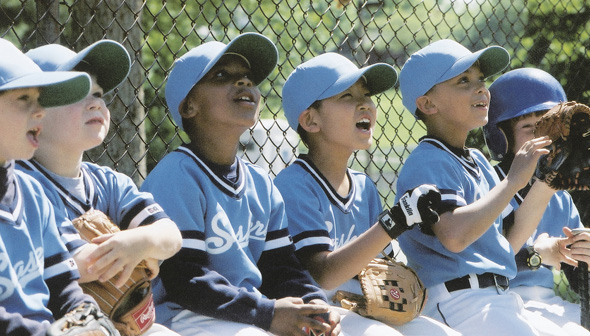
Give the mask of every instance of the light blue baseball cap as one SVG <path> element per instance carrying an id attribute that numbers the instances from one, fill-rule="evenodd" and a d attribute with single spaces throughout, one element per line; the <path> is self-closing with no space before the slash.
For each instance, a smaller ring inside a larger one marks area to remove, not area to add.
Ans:
<path id="1" fill-rule="evenodd" d="M 81 63 L 83 63 L 92 70 L 92 74 L 96 76 L 97 82 L 106 93 L 111 91 L 121 84 L 128 75 L 131 67 L 131 62 L 130 57 L 126 49 L 119 42 L 104 39 L 94 43 L 77 53 L 59 44 L 51 44 L 32 49 L 26 53 L 43 71 L 69 71 L 74 69 Z"/>
<path id="2" fill-rule="evenodd" d="M 316 101 L 331 97 L 348 89 L 361 78 L 364 78 L 368 89 L 371 95 L 383 92 L 394 86 L 397 81 L 397 73 L 391 65 L 384 63 L 377 63 L 360 69 L 347 58 L 337 53 L 327 52 L 297 66 L 287 79 L 282 90 L 282 104 L 285 115 L 291 128 L 296 130 L 299 124 L 298 119 L 302 112 L 308 108 Z"/>
<path id="3" fill-rule="evenodd" d="M 504 48 L 497 46 L 491 46 L 473 53 L 457 42 L 449 39 L 444 39 L 432 43 L 424 48 L 411 55 L 400 72 L 400 87 L 403 105 L 416 117 L 416 99 L 423 95 L 436 85 L 457 76 L 470 68 L 475 62 L 479 60 L 481 71 L 486 78 L 499 72 L 508 66 L 510 59 L 508 52 Z"/>
<path id="4" fill-rule="evenodd" d="M 216 41 L 208 42 L 194 48 L 175 61 L 173 68 L 169 75 L 166 85 L 165 96 L 169 110 L 176 124 L 182 129 L 182 119 L 179 109 L 180 105 L 190 91 L 217 62 L 225 54 L 237 54 L 247 61 L 252 73 L 252 81 L 257 85 L 265 79 L 277 65 L 278 53 L 276 46 L 269 38 L 257 33 L 245 33 L 238 36 L 227 44 Z"/>
<path id="5" fill-rule="evenodd" d="M 51 107 L 72 104 L 86 97 L 90 90 L 91 80 L 87 73 L 79 72 L 43 72 L 31 59 L 26 56 L 8 40 L 0 38 L 0 91 L 36 87 L 40 88 L 39 104 L 44 107 Z"/>

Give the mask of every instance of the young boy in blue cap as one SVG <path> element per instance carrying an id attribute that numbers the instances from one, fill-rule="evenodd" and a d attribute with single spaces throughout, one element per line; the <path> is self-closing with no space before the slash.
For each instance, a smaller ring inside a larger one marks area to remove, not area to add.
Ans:
<path id="1" fill-rule="evenodd" d="M 45 71 L 76 70 L 89 73 L 92 80 L 92 87 L 85 99 L 70 105 L 51 108 L 42 123 L 44 131 L 40 136 L 39 148 L 31 160 L 17 162 L 18 168 L 36 178 L 44 187 L 58 215 L 67 219 L 59 228 L 65 243 L 78 265 L 81 275 L 80 282 L 101 281 L 112 281 L 118 288 L 126 283 L 133 270 L 144 259 L 153 279 L 159 271 L 158 261 L 169 258 L 181 248 L 181 238 L 179 230 L 149 193 L 140 192 L 132 179 L 107 167 L 83 161 L 84 152 L 101 144 L 108 132 L 110 124 L 110 112 L 102 96 L 113 90 L 126 79 L 130 68 L 130 56 L 120 43 L 110 40 L 99 40 L 77 53 L 63 46 L 56 44 L 45 45 L 31 50 L 25 54 Z M 81 239 L 76 230 L 70 222 L 91 209 L 104 212 L 122 230 L 112 235 L 104 235 L 88 243 Z M 146 335 L 176 335 L 165 327 L 153 323 L 155 319 L 153 304 L 149 298 L 134 309 L 147 312 L 134 318 L 138 328 Z"/>
<path id="2" fill-rule="evenodd" d="M 539 157 L 549 151 L 544 148 L 551 143 L 547 137 L 528 140 L 518 151 L 506 178 L 501 181 L 481 151 L 464 147 L 469 132 L 487 123 L 490 94 L 485 85 L 486 78 L 499 72 L 509 64 L 509 56 L 506 50 L 495 45 L 473 53 L 455 41 L 439 40 L 411 55 L 400 72 L 400 87 L 404 106 L 426 125 L 427 134 L 407 159 L 397 180 L 397 190 L 406 190 L 425 183 L 436 185 L 441 193 L 440 221 L 432 226 L 432 231 L 411 230 L 399 238 L 400 246 L 408 260 L 408 265 L 415 269 L 429 291 L 429 298 L 423 313 L 445 323 L 465 335 L 559 335 L 563 333 L 558 326 L 523 309 L 521 297 L 509 290 L 509 279 L 517 275 L 514 255 L 531 235 L 543 214 L 537 209 L 545 207 L 555 191 L 543 183 L 535 183 L 519 208 L 514 212 L 515 222 L 510 231 L 503 235 L 502 212 L 511 210 L 508 204 L 516 192 L 526 185 L 532 177 Z"/>
<path id="3" fill-rule="evenodd" d="M 294 248 L 288 232 L 283 199 L 264 169 L 237 158 L 240 135 L 255 124 L 259 115 L 260 92 L 257 86 L 276 66 L 278 55 L 275 45 L 266 37 L 255 33 L 245 33 L 232 40 L 229 44 L 213 41 L 194 48 L 176 61 L 166 84 L 166 101 L 176 124 L 188 134 L 190 142 L 164 157 L 146 178 L 142 189 L 153 193 L 155 198 L 177 224 L 183 236 L 183 247 L 177 255 L 163 262 L 160 273 L 161 285 L 155 290 L 165 295 L 157 307 L 157 316 L 182 335 L 206 334 L 211 335 L 302 335 L 302 328 L 307 327 L 336 335 L 340 332 L 339 315 L 331 311 L 325 296 L 303 269 L 294 254 Z M 330 312 L 325 324 L 315 320 L 312 315 Z"/>
<path id="4" fill-rule="evenodd" d="M 590 256 L 584 241 L 590 240 L 587 232 L 572 238 L 572 229 L 583 228 L 578 211 L 568 191 L 560 190 L 555 193 L 544 210 L 542 219 L 533 234 L 516 254 L 517 276 L 509 282 L 511 289 L 522 297 L 525 307 L 549 319 L 563 328 L 564 335 L 590 335 L 588 331 L 579 325 L 580 319 L 580 305 L 566 301 L 557 295 L 554 290 L 554 276 L 551 268 L 561 269 L 561 263 L 569 264 L 563 268 L 570 270 L 577 265 L 576 259 L 588 262 Z M 567 102 L 566 95 L 559 81 L 543 70 L 532 68 L 520 68 L 506 73 L 497 78 L 488 89 L 492 97 L 489 110 L 489 123 L 483 127 L 487 146 L 493 159 L 500 162 L 494 167 L 501 180 L 505 177 L 512 163 L 516 151 L 527 141 L 534 138 L 535 124 L 547 111 L 562 102 Z M 511 203 L 515 209 L 521 204 L 531 187 L 530 182 L 515 195 Z M 504 219 L 505 230 L 509 229 L 512 216 Z"/>
<path id="5" fill-rule="evenodd" d="M 85 97 L 90 88 L 90 78 L 85 73 L 63 72 L 45 73 L 11 43 L 4 39 L 0 39 L 0 109 L 3 121 L 0 127 L 0 303 L 0 335 L 44 335 L 54 321 L 83 305 L 91 305 L 98 311 L 95 300 L 83 293 L 76 280 L 79 276 L 74 262 L 60 239 L 52 206 L 45 196 L 42 187 L 31 177 L 14 170 L 14 159 L 29 159 L 39 145 L 39 136 L 42 131 L 41 122 L 46 113 L 45 108 L 73 103 Z M 108 335 L 108 331 L 98 328 L 93 332 Z"/>
<path id="6" fill-rule="evenodd" d="M 362 295 L 361 287 L 356 275 L 394 239 L 417 224 L 425 227 L 433 224 L 439 217 L 429 206 L 440 196 L 435 188 L 426 185 L 406 192 L 410 211 L 404 212 L 399 204 L 383 213 L 380 196 L 375 185 L 366 174 L 348 169 L 348 163 L 351 156 L 356 150 L 366 150 L 372 145 L 374 127 L 377 119 L 377 109 L 371 97 L 389 89 L 397 82 L 397 74 L 392 66 L 382 63 L 374 64 L 360 69 L 345 57 L 336 53 L 326 53 L 315 57 L 295 68 L 286 81 L 282 93 L 284 112 L 290 126 L 297 130 L 309 153 L 299 156 L 293 163 L 278 174 L 275 181 L 285 200 L 290 232 L 293 236 L 297 257 L 331 298 L 338 289 Z M 344 335 L 459 335 L 445 325 L 424 316 L 418 316 L 410 322 L 400 326 L 388 325 L 337 307 L 342 316 L 341 322 Z M 417 218 L 405 218 L 408 212 L 415 213 Z M 390 224 L 384 218 L 394 218 Z"/>

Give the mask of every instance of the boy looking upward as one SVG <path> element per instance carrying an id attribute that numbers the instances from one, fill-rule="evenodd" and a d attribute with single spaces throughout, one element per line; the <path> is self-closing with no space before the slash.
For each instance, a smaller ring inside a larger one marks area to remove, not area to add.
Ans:
<path id="1" fill-rule="evenodd" d="M 315 320 L 309 315 L 330 312 L 326 298 L 297 261 L 288 231 L 283 199 L 268 174 L 262 168 L 246 162 L 237 156 L 240 135 L 255 124 L 258 118 L 261 95 L 257 85 L 266 78 L 276 66 L 278 55 L 275 45 L 267 38 L 257 33 L 244 33 L 227 44 L 215 41 L 206 43 L 194 48 L 177 60 L 166 84 L 166 101 L 176 124 L 188 134 L 190 142 L 164 157 L 146 178 L 141 190 L 150 191 L 177 224 L 183 236 L 183 247 L 179 253 L 161 265 L 161 285 L 155 290 L 165 295 L 157 307 L 157 315 L 181 335 L 192 335 L 213 330 L 220 335 L 294 335 L 301 334 L 304 326 L 337 335 L 340 329 L 339 316 L 333 312 L 325 324 Z"/>
<path id="2" fill-rule="evenodd" d="M 371 97 L 392 88 L 397 80 L 397 74 L 392 66 L 382 63 L 374 64 L 360 69 L 344 56 L 334 53 L 325 53 L 299 65 L 288 78 L 282 90 L 284 111 L 291 127 L 297 130 L 309 151 L 277 175 L 275 182 L 285 200 L 290 232 L 293 236 L 297 256 L 331 298 L 337 289 L 362 294 L 360 284 L 355 276 L 395 238 L 418 223 L 425 227 L 431 225 L 439 218 L 426 201 L 439 191 L 426 185 L 407 192 L 410 207 L 422 218 L 415 223 L 406 218 L 399 205 L 384 212 L 394 219 L 393 228 L 379 219 L 382 212 L 381 198 L 375 185 L 366 174 L 348 168 L 349 159 L 355 151 L 368 149 L 372 143 L 374 127 L 377 119 L 377 109 Z M 418 317 L 403 326 L 393 326 L 338 308 L 342 316 L 342 332 L 351 335 L 452 335 L 457 334 L 441 323 L 425 317 Z"/>
<path id="3" fill-rule="evenodd" d="M 464 147 L 469 131 L 487 124 L 490 95 L 484 79 L 501 71 L 509 64 L 509 53 L 501 47 L 492 46 L 473 53 L 455 41 L 440 39 L 411 55 L 400 72 L 400 85 L 404 106 L 426 125 L 427 134 L 406 160 L 397 182 L 397 190 L 404 190 L 426 183 L 435 185 L 441 192 L 440 221 L 432 226 L 432 232 L 411 230 L 399 238 L 400 245 L 408 260 L 408 265 L 415 269 L 429 291 L 429 298 L 423 313 L 445 323 L 463 334 L 474 335 L 482 333 L 508 335 L 558 335 L 562 332 L 558 326 L 523 309 L 521 298 L 508 290 L 509 280 L 517 274 L 513 251 L 520 249 L 536 227 L 543 213 L 537 210 L 545 207 L 555 191 L 543 183 L 535 183 L 519 209 L 514 213 L 515 223 L 510 232 L 503 236 L 502 211 L 512 211 L 508 206 L 511 199 L 532 177 L 539 157 L 549 151 L 544 148 L 551 143 L 546 137 L 529 140 L 518 151 L 505 179 L 501 181 L 481 151 Z"/>
<path id="4" fill-rule="evenodd" d="M 74 262 L 60 238 L 52 205 L 45 196 L 42 186 L 33 178 L 14 169 L 14 159 L 30 159 L 39 145 L 39 135 L 43 131 L 42 122 L 48 107 L 71 104 L 84 98 L 90 89 L 90 79 L 87 74 L 78 72 L 63 72 L 45 73 L 10 42 L 0 38 L 0 109 L 3 121 L 0 125 L 0 324 L 0 335 L 45 335 L 51 324 L 69 312 L 85 305 L 91 305 L 98 309 L 94 300 L 83 293 L 77 282 L 79 275 Z M 97 334 L 111 336 L 106 330 L 94 330 Z"/>

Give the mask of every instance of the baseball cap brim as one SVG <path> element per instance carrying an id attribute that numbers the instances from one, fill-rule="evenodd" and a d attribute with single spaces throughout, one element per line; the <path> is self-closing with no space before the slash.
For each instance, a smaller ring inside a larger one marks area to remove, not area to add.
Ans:
<path id="1" fill-rule="evenodd" d="M 257 85 L 265 79 L 272 71 L 276 67 L 278 60 L 278 52 L 274 43 L 264 36 L 259 34 L 251 33 L 246 33 L 239 36 L 230 42 L 224 52 L 216 57 L 216 59 L 204 73 L 207 73 L 217 62 L 223 54 L 232 53 L 240 55 L 246 59 L 249 64 L 252 75 L 253 82 Z"/>
<path id="2" fill-rule="evenodd" d="M 339 78 L 336 82 L 317 97 L 314 101 L 328 98 L 338 94 L 348 89 L 360 79 L 364 78 L 365 82 L 370 94 L 373 95 L 381 93 L 393 87 L 397 81 L 397 73 L 394 68 L 387 64 L 382 63 L 378 63 L 357 70 Z"/>
<path id="3" fill-rule="evenodd" d="M 91 79 L 86 73 L 80 72 L 43 72 L 39 71 L 23 76 L 4 85 L 0 86 L 0 91 L 35 87 L 39 87 L 40 91 L 39 104 L 44 107 L 52 107 L 72 104 L 81 100 L 87 96 L 90 90 Z"/>
<path id="4" fill-rule="evenodd" d="M 120 44 L 114 41 L 108 40 L 100 40 L 87 47 L 78 53 L 73 58 L 59 66 L 57 70 L 65 71 L 66 70 L 73 70 L 76 66 L 82 62 L 86 62 L 94 69 L 97 81 L 105 93 L 109 92 L 121 84 L 129 74 L 131 66 L 131 62 L 130 57 L 126 49 Z"/>
<path id="5" fill-rule="evenodd" d="M 124 47 L 118 42 L 111 40 L 101 40 L 94 43 L 77 53 L 63 46 L 56 44 L 45 45 L 28 51 L 26 55 L 30 58 L 44 71 L 69 71 L 73 70 L 82 63 L 91 70 L 92 74 L 96 76 L 97 82 L 106 94 L 121 84 L 128 75 L 130 70 L 131 64 L 130 56 Z"/>

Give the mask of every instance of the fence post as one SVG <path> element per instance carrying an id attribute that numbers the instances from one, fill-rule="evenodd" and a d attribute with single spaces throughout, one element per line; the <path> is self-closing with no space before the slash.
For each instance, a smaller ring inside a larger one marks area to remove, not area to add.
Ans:
<path id="1" fill-rule="evenodd" d="M 77 27 L 72 24 L 73 38 L 77 44 L 75 49 L 79 50 L 96 41 L 105 38 L 116 40 L 125 46 L 131 57 L 132 67 L 128 78 L 118 87 L 116 95 L 112 94 L 105 96 L 111 115 L 111 123 L 109 133 L 104 142 L 104 146 L 99 146 L 85 153 L 85 159 L 103 165 L 111 167 L 131 177 L 139 186 L 147 174 L 147 166 L 145 158 L 145 130 L 144 121 L 146 114 L 142 104 L 144 97 L 143 85 L 145 78 L 145 70 L 141 66 L 141 50 L 144 43 L 142 30 L 140 25 L 143 8 L 143 0 L 82 0 L 75 3 L 73 11 L 75 22 L 82 24 Z"/>
<path id="2" fill-rule="evenodd" d="M 59 43 L 60 36 L 59 11 L 59 0 L 36 0 L 36 14 L 38 22 L 38 26 L 37 30 L 38 32 L 36 40 L 36 46 L 41 46 L 50 43 Z"/>

